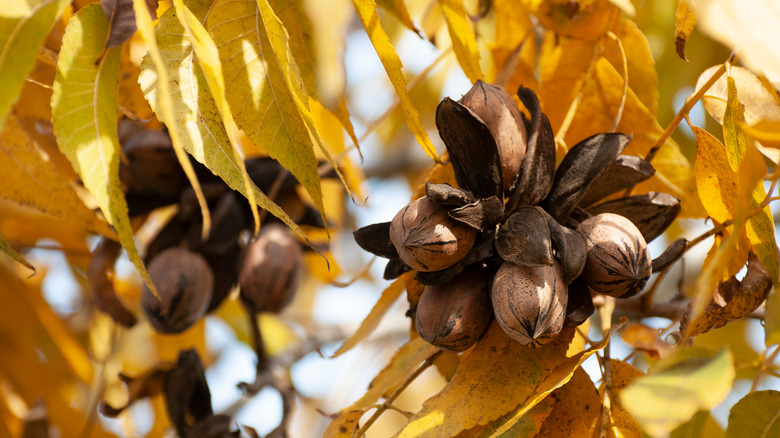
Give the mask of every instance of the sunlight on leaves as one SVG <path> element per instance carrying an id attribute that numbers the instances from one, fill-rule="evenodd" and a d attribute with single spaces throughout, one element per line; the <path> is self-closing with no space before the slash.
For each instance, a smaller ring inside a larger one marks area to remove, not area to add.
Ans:
<path id="1" fill-rule="evenodd" d="M 156 291 L 150 279 L 135 245 L 126 202 L 118 180 L 119 158 L 119 146 L 117 136 L 117 97 L 120 48 L 110 49 L 103 54 L 103 43 L 107 30 L 108 22 L 99 5 L 94 4 L 81 9 L 67 26 L 59 59 L 52 99 L 52 115 L 55 133 L 61 150 L 68 158 L 86 187 L 95 198 L 106 219 L 116 230 L 120 242 L 152 291 Z M 90 33 L 95 38 L 83 38 L 84 33 Z"/>
<path id="2" fill-rule="evenodd" d="M 767 390 L 749 393 L 732 407 L 729 415 L 726 433 L 726 438 L 766 438 L 780 436 L 780 401 L 780 391 L 772 390 Z"/>
<path id="3" fill-rule="evenodd" d="M 715 420 L 709 412 L 705 411 L 698 411 L 689 421 L 678 427 L 671 432 L 670 438 L 722 438 L 726 436 L 725 432 L 719 424 Z"/>
<path id="4" fill-rule="evenodd" d="M 621 403 L 634 417 L 646 432 L 652 436 L 663 436 L 692 417 L 700 409 L 710 409 L 720 403 L 730 391 L 735 373 L 732 357 L 727 349 L 713 356 L 700 351 L 690 349 L 681 351 L 678 355 L 665 362 L 647 376 L 638 378 L 621 392 L 620 397 Z"/>

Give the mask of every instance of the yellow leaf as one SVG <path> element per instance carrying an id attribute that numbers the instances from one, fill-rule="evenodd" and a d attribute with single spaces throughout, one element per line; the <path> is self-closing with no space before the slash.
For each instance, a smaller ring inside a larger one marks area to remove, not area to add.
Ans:
<path id="1" fill-rule="evenodd" d="M 715 420 L 709 412 L 705 411 L 698 411 L 689 421 L 678 427 L 671 432 L 670 438 L 721 438 L 725 437 L 725 432 Z"/>
<path id="2" fill-rule="evenodd" d="M 269 0 L 270 5 L 287 31 L 290 50 L 300 71 L 301 78 L 309 94 L 318 99 L 320 95 L 317 83 L 317 76 L 318 56 L 313 39 L 313 24 L 305 9 L 303 0 Z"/>
<path id="3" fill-rule="evenodd" d="M 568 383 L 555 390 L 549 397 L 555 400 L 552 411 L 545 421 L 537 437 L 587 437 L 593 424 L 601 414 L 601 398 L 588 374 L 581 368 L 577 368 Z"/>
<path id="4" fill-rule="evenodd" d="M 694 28 L 696 22 L 696 18 L 693 10 L 691 7 L 689 0 L 678 0 L 675 23 L 675 43 L 678 56 L 682 59 L 687 61 L 687 59 L 684 52 L 686 44 Z"/>
<path id="5" fill-rule="evenodd" d="M 479 425 L 485 425 L 509 413 L 513 413 L 513 417 L 493 434 L 497 436 L 512 427 L 519 419 L 548 394 L 568 381 L 585 352 L 566 359 L 565 353 L 574 333 L 572 329 L 563 332 L 554 341 L 539 348 L 523 346 L 507 336 L 497 324 L 493 324 L 485 336 L 461 363 L 452 379 L 442 391 L 424 402 L 421 410 L 412 417 L 397 437 L 450 437 Z M 506 391 L 506 387 L 512 387 L 513 391 Z"/>
<path id="6" fill-rule="evenodd" d="M 406 28 L 420 35 L 420 31 L 414 24 L 405 5 L 403 0 L 377 0 L 377 4 L 378 6 L 394 15 Z"/>
<path id="7" fill-rule="evenodd" d="M 118 174 L 119 164 L 119 146 L 117 136 L 117 97 L 120 48 L 108 49 L 103 54 L 103 47 L 108 27 L 108 21 L 98 3 L 82 8 L 71 21 L 66 29 L 59 57 L 52 99 L 52 121 L 60 149 L 68 158 L 86 187 L 95 198 L 106 219 L 115 228 L 121 244 L 151 290 L 156 292 L 135 245 L 126 202 L 119 184 Z"/>
<path id="8" fill-rule="evenodd" d="M 339 412 L 329 425 L 322 438 L 351 438 L 358 428 L 358 422 L 367 409 L 371 408 L 380 398 L 389 396 L 398 385 L 406 380 L 419 368 L 421 364 L 438 351 L 438 349 L 419 338 L 409 342 L 401 347 L 394 355 L 389 364 L 381 371 L 377 375 L 370 384 L 367 392 L 358 400 L 350 406 Z"/>
<path id="9" fill-rule="evenodd" d="M 766 304 L 765 331 L 766 331 L 765 340 L 765 344 L 768 346 L 780 343 L 780 296 L 776 290 L 768 297 Z"/>
<path id="10" fill-rule="evenodd" d="M 780 120 L 759 120 L 754 126 L 746 125 L 742 125 L 742 130 L 764 146 L 775 148 L 780 148 Z"/>
<path id="11" fill-rule="evenodd" d="M 140 73 L 140 63 L 141 59 L 135 60 L 132 56 L 134 47 L 143 44 L 140 38 L 132 38 L 128 43 L 123 45 L 120 66 L 119 99 L 120 110 L 124 112 L 128 112 L 137 119 L 144 120 L 151 120 L 144 125 L 150 129 L 157 129 L 161 127 L 159 122 L 155 117 L 154 113 L 150 105 L 145 98 L 139 84 L 138 80 Z"/>
<path id="12" fill-rule="evenodd" d="M 730 75 L 727 79 L 728 91 L 728 100 L 723 122 L 724 141 L 729 157 L 729 161 L 733 169 L 738 172 L 739 189 L 737 203 L 738 212 L 744 212 L 765 200 L 766 194 L 762 183 L 767 171 L 763 158 L 755 148 L 752 141 L 740 128 L 745 122 L 744 117 L 745 107 L 739 102 L 735 80 Z M 774 284 L 778 286 L 778 272 L 780 268 L 780 258 L 776 241 L 773 216 L 768 205 L 760 212 L 747 220 L 747 235 L 758 258 L 770 274 Z"/>
<path id="13" fill-rule="evenodd" d="M 259 205 L 283 221 L 301 237 L 305 239 L 305 235 L 281 208 L 266 197 L 251 180 L 244 177 L 243 160 L 237 157 L 225 125 L 215 115 L 219 114 L 219 109 L 208 89 L 207 81 L 204 74 L 195 59 L 193 48 L 189 40 L 184 38 L 185 31 L 172 8 L 165 12 L 155 28 L 159 38 L 157 46 L 162 59 L 166 59 L 165 67 L 168 87 L 175 91 L 168 95 L 173 107 L 174 117 L 177 123 L 169 126 L 169 132 L 180 138 L 182 147 L 196 159 L 225 181 L 228 186 L 246 196 L 251 192 Z M 163 92 L 159 73 L 150 57 L 146 57 L 142 65 L 139 80 L 142 90 L 156 113 L 162 113 L 162 103 L 159 97 Z M 203 14 L 209 5 L 192 2 L 194 15 Z"/>
<path id="14" fill-rule="evenodd" d="M 463 0 L 438 0 L 447 24 L 454 51 L 457 59 L 464 72 L 471 82 L 473 83 L 484 78 L 479 63 L 480 59 L 477 44 L 463 5 Z"/>
<path id="15" fill-rule="evenodd" d="M 397 278 L 383 291 L 381 296 L 354 334 L 347 339 L 344 343 L 332 356 L 334 358 L 350 350 L 373 332 L 380 322 L 382 317 L 396 301 L 404 290 L 404 284 L 403 279 Z"/>
<path id="16" fill-rule="evenodd" d="M 3 85 L 0 89 L 0 125 L 4 124 L 4 120 L 11 106 L 17 98 L 22 89 L 26 75 L 34 65 L 38 51 L 50 30 L 70 2 L 66 0 L 12 1 L 2 1 L 2 12 L 3 18 L 0 22 L 0 81 Z"/>
<path id="17" fill-rule="evenodd" d="M 535 73 L 537 62 L 537 47 L 533 24 L 528 11 L 517 2 L 512 0 L 494 0 L 491 7 L 495 12 L 495 41 L 489 43 L 488 46 L 492 55 L 492 65 L 489 74 L 493 82 L 499 83 L 512 92 L 516 91 L 521 85 L 538 91 L 538 80 Z M 515 66 L 508 65 L 513 62 L 517 62 Z M 506 74 L 510 77 L 500 77 Z M 520 49 L 520 53 L 515 52 Z M 513 57 L 518 57 L 514 61 Z"/>
<path id="18" fill-rule="evenodd" d="M 402 72 L 402 64 L 391 44 L 388 36 L 381 25 L 374 0 L 353 0 L 356 10 L 365 30 L 375 49 L 401 102 L 410 130 L 428 155 L 436 161 L 441 161 L 423 126 L 418 112 L 412 104 L 407 91 L 407 84 Z"/>
<path id="19" fill-rule="evenodd" d="M 744 118 L 748 125 L 754 125 L 760 120 L 780 120 L 780 104 L 774 90 L 763 81 L 754 73 L 742 67 L 736 66 L 729 66 L 728 75 L 734 82 L 739 95 L 739 100 L 744 106 Z M 722 124 L 726 110 L 729 93 L 727 76 L 721 76 L 705 93 L 702 99 L 704 107 L 710 116 L 714 118 L 717 122 Z M 696 86 L 697 90 L 703 86 L 721 66 L 717 64 L 707 69 L 699 76 Z"/>
<path id="20" fill-rule="evenodd" d="M 660 371 L 638 378 L 621 392 L 620 397 L 621 403 L 634 417 L 646 432 L 652 436 L 663 436 L 692 417 L 699 409 L 710 409 L 720 403 L 730 391 L 735 373 L 732 357 L 727 349 L 714 356 L 690 349 L 681 352 L 670 360 L 658 365 Z"/>
<path id="21" fill-rule="evenodd" d="M 610 422 L 607 431 L 607 438 L 613 438 L 624 437 L 639 438 L 641 435 L 641 431 L 635 419 L 625 410 L 620 401 L 620 392 L 637 378 L 645 374 L 641 371 L 628 363 L 610 358 L 609 363 L 611 376 L 609 393 L 610 397 Z M 597 437 L 601 426 L 600 420 L 596 425 L 592 436 Z M 600 390 L 604 391 L 603 381 Z"/>
<path id="22" fill-rule="evenodd" d="M 621 17 L 610 29 L 621 42 L 626 59 L 629 86 L 636 95 L 638 100 L 646 107 L 648 112 L 653 115 L 657 115 L 659 94 L 658 85 L 658 77 L 655 67 L 655 62 L 646 36 L 633 21 Z M 616 42 L 611 39 L 604 39 L 602 45 L 604 51 L 603 55 L 619 73 L 623 71 L 623 56 Z"/>
<path id="23" fill-rule="evenodd" d="M 20 204 L 57 217 L 78 221 L 89 231 L 115 238 L 116 235 L 112 229 L 91 210 L 85 206 L 68 179 L 47 159 L 34 141 L 23 130 L 14 114 L 9 114 L 0 137 L 0 168 L 4 169 L 6 181 L 12 182 L 0 186 L 0 196 Z"/>
<path id="24" fill-rule="evenodd" d="M 551 397 L 547 397 L 542 400 L 525 414 L 501 436 L 506 438 L 515 437 L 527 437 L 536 436 L 551 413 L 555 404 L 555 400 Z M 478 426 L 458 434 L 456 438 L 489 438 L 499 427 L 505 423 L 510 415 L 508 415 L 483 426 Z"/>
<path id="25" fill-rule="evenodd" d="M 749 393 L 732 407 L 729 415 L 726 433 L 726 438 L 763 438 L 775 436 L 780 436 L 780 419 L 777 414 L 780 410 L 780 391 L 772 390 L 765 390 Z"/>
<path id="26" fill-rule="evenodd" d="M 730 166 L 726 149 L 712 134 L 700 128 L 691 126 L 697 138 L 697 143 L 695 165 L 696 182 L 699 196 L 709 216 L 720 224 L 734 217 L 738 185 L 737 176 Z"/>
<path id="27" fill-rule="evenodd" d="M 619 17 L 620 9 L 608 0 L 594 0 L 586 2 L 578 2 L 573 5 L 569 2 L 549 1 L 541 2 L 533 12 L 544 27 L 558 34 L 580 39 L 591 40 L 598 38 L 605 32 L 611 19 Z M 533 0 L 524 0 L 528 3 L 540 3 Z M 577 8 L 572 11 L 572 7 Z"/>

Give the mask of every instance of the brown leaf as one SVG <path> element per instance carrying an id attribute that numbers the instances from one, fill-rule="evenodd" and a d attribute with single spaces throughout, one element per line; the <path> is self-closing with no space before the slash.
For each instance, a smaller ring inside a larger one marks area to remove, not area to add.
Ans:
<path id="1" fill-rule="evenodd" d="M 628 155 L 620 155 L 597 177 L 593 181 L 582 196 L 578 205 L 582 207 L 587 207 L 613 193 L 630 188 L 637 184 L 650 178 L 655 174 L 655 170 L 651 164 L 640 157 Z"/>
<path id="2" fill-rule="evenodd" d="M 460 187 L 469 190 L 479 199 L 502 194 L 502 172 L 496 143 L 490 131 L 483 121 L 473 112 L 463 105 L 446 97 L 438 106 L 436 112 L 436 125 L 449 153 L 456 179 Z"/>
<path id="3" fill-rule="evenodd" d="M 665 193 L 651 192 L 645 195 L 637 195 L 613 200 L 602 203 L 588 209 L 589 214 L 594 215 L 605 213 L 614 213 L 628 218 L 640 231 L 646 242 L 650 242 L 663 233 L 670 224 L 675 220 L 681 209 L 680 202 L 676 197 Z"/>
<path id="4" fill-rule="evenodd" d="M 110 29 L 105 48 L 108 49 L 121 45 L 133 35 L 137 29 L 136 27 L 135 14 L 133 7 L 133 0 L 100 0 L 101 6 L 104 12 L 110 21 Z M 145 0 L 146 5 L 153 20 L 157 18 L 156 12 L 158 0 Z"/>
<path id="5" fill-rule="evenodd" d="M 559 222 L 563 222 L 579 202 L 588 187 L 617 157 L 630 141 L 631 137 L 621 133 L 600 133 L 583 140 L 569 150 L 556 171 L 550 192 L 540 205 L 554 218 Z"/>
<path id="6" fill-rule="evenodd" d="M 107 417 L 114 418 L 136 401 L 160 394 L 163 390 L 163 382 L 168 372 L 173 368 L 172 364 L 167 363 L 163 363 L 156 366 L 137 377 L 130 377 L 120 373 L 118 378 L 127 386 L 128 396 L 128 401 L 124 406 L 117 408 L 111 406 L 102 400 L 99 407 L 99 412 Z"/>
<path id="7" fill-rule="evenodd" d="M 553 133 L 548 118 L 542 111 L 537 95 L 530 88 L 520 87 L 517 94 L 531 115 L 531 120 L 524 119 L 528 135 L 525 156 L 522 167 L 507 207 L 507 212 L 512 212 L 519 205 L 536 205 L 549 194 L 555 170 L 555 146 Z"/>
<path id="8" fill-rule="evenodd" d="M 103 237 L 96 247 L 94 251 L 87 270 L 87 275 L 90 287 L 90 291 L 93 302 L 98 309 L 106 313 L 116 322 L 128 328 L 134 326 L 137 321 L 136 317 L 124 306 L 117 296 L 113 283 L 114 265 L 122 249 L 119 243 Z"/>
<path id="9" fill-rule="evenodd" d="M 549 226 L 544 214 L 535 207 L 525 206 L 510 216 L 499 229 L 496 235 L 496 250 L 504 260 L 522 266 L 539 266 L 552 264 L 554 260 Z"/>
<path id="10" fill-rule="evenodd" d="M 733 277 L 720 285 L 713 295 L 712 300 L 699 318 L 692 322 L 689 315 L 691 307 L 687 308 L 681 319 L 681 331 L 688 337 L 695 336 L 725 325 L 732 321 L 745 317 L 758 308 L 766 299 L 772 288 L 771 276 L 755 255 L 751 252 L 748 259 L 747 272 L 742 282 Z"/>
<path id="11" fill-rule="evenodd" d="M 655 359 L 662 358 L 666 356 L 674 350 L 674 347 L 661 339 L 659 335 L 659 330 L 649 327 L 637 322 L 631 322 L 625 326 L 621 332 L 621 339 L 625 342 L 636 349 L 644 351 L 651 357 Z"/>
<path id="12" fill-rule="evenodd" d="M 686 44 L 695 26 L 696 20 L 693 9 L 691 8 L 689 0 L 678 0 L 675 24 L 675 38 L 676 52 L 681 59 L 688 61 L 688 60 L 684 52 Z"/>
<path id="13" fill-rule="evenodd" d="M 656 273 L 661 271 L 679 259 L 684 253 L 687 248 L 688 240 L 681 238 L 676 240 L 660 255 L 652 260 L 652 271 Z"/>

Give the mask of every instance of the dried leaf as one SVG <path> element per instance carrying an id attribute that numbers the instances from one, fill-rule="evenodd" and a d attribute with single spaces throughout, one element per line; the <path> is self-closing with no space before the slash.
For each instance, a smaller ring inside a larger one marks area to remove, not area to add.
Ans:
<path id="1" fill-rule="evenodd" d="M 748 259 L 747 273 L 741 282 L 734 277 L 719 285 L 706 309 L 695 321 L 690 321 L 687 310 L 683 315 L 681 321 L 681 330 L 686 336 L 691 337 L 725 325 L 732 321 L 743 318 L 758 308 L 766 299 L 772 288 L 772 281 L 769 274 L 754 254 L 751 253 Z"/>
<path id="2" fill-rule="evenodd" d="M 777 414 L 780 410 L 780 391 L 772 390 L 763 390 L 749 393 L 734 405 L 730 411 L 726 433 L 726 438 L 760 438 L 780 435 L 780 420 Z"/>
<path id="3" fill-rule="evenodd" d="M 605 202 L 589 208 L 588 212 L 592 215 L 603 213 L 614 213 L 626 217 L 637 226 L 646 242 L 650 242 L 663 233 L 679 215 L 681 207 L 680 202 L 676 197 L 665 193 L 651 192 L 645 195 L 637 195 Z"/>
<path id="4" fill-rule="evenodd" d="M 587 207 L 613 193 L 630 188 L 641 182 L 650 178 L 655 174 L 655 170 L 651 164 L 640 157 L 625 155 L 621 155 L 601 173 L 597 176 L 586 190 L 579 202 L 578 206 Z"/>
<path id="5" fill-rule="evenodd" d="M 439 349 L 418 338 L 403 345 L 394 355 L 386 367 L 377 374 L 370 384 L 367 392 L 357 401 L 337 414 L 323 434 L 323 438 L 351 438 L 358 429 L 358 422 L 364 413 L 375 405 L 377 401 L 384 397 L 388 397 L 401 383 L 405 381 L 429 358 Z"/>
<path id="6" fill-rule="evenodd" d="M 578 203 L 591 183 L 613 162 L 630 141 L 631 137 L 620 133 L 599 133 L 580 142 L 569 150 L 556 171 L 550 192 L 540 205 L 554 218 L 559 222 L 563 222 Z"/>
<path id="7" fill-rule="evenodd" d="M 458 185 L 462 188 L 471 191 L 476 198 L 486 198 L 502 194 L 503 180 L 499 156 L 496 144 L 490 131 L 483 121 L 473 112 L 465 106 L 449 98 L 445 98 L 436 109 L 436 123 L 439 133 L 447 148 Z"/>
<path id="8" fill-rule="evenodd" d="M 547 220 L 544 214 L 535 207 L 524 206 L 511 215 L 501 226 L 496 235 L 496 251 L 506 261 L 522 266 L 536 266 L 551 265 L 554 261 L 551 235 Z"/>
<path id="9" fill-rule="evenodd" d="M 679 259 L 684 253 L 687 248 L 688 240 L 681 238 L 676 240 L 660 255 L 652 260 L 652 271 L 655 273 L 663 271 L 670 265 Z"/>
<path id="10" fill-rule="evenodd" d="M 27 74 L 34 66 L 37 54 L 50 30 L 61 15 L 70 2 L 66 0 L 45 0 L 38 2 L 15 2 L 11 4 L 6 4 L 3 13 L 3 19 L 0 26 L 0 80 L 3 85 L 0 89 L 0 125 L 5 126 L 5 118 L 8 112 L 21 93 Z"/>
<path id="11" fill-rule="evenodd" d="M 659 330 L 647 326 L 637 322 L 630 322 L 621 330 L 621 339 L 635 349 L 640 350 L 648 354 L 651 358 L 656 359 L 666 357 L 675 350 L 675 347 L 667 343 L 661 339 Z"/>
<path id="12" fill-rule="evenodd" d="M 163 392 L 165 397 L 168 414 L 171 421 L 175 427 L 180 437 L 188 436 L 189 429 L 196 423 L 213 415 L 210 392 L 202 363 L 195 349 L 180 351 L 176 366 L 165 374 L 163 378 Z"/>
<path id="13" fill-rule="evenodd" d="M 657 366 L 652 374 L 638 378 L 620 393 L 620 402 L 633 416 L 646 432 L 653 436 L 664 435 L 691 418 L 700 409 L 710 409 L 720 403 L 730 391 L 735 374 L 732 357 L 727 349 L 714 356 L 692 349 L 687 349 L 680 352 Z"/>
<path id="14" fill-rule="evenodd" d="M 475 229 L 480 231 L 493 230 L 498 223 L 503 219 L 503 205 L 496 195 L 488 198 L 479 200 L 469 204 L 453 209 L 448 212 L 449 217 L 458 221 L 466 224 Z"/>
<path id="15" fill-rule="evenodd" d="M 686 44 L 694 28 L 696 21 L 696 17 L 691 7 L 689 0 L 678 0 L 675 24 L 675 39 L 676 51 L 679 57 L 686 61 L 688 60 L 684 52 Z"/>
<path id="16" fill-rule="evenodd" d="M 462 0 L 437 0 L 440 6 L 448 28 L 450 37 L 456 57 L 463 71 L 472 83 L 474 83 L 483 78 L 479 62 L 480 58 L 478 49 L 474 33 L 471 28 Z"/>
<path id="17" fill-rule="evenodd" d="M 439 162 L 439 158 L 423 126 L 418 112 L 412 104 L 407 91 L 407 84 L 401 70 L 402 66 L 400 59 L 391 45 L 389 38 L 381 25 L 374 0 L 353 0 L 358 16 L 372 43 L 400 99 L 410 129 L 419 143 L 430 157 Z"/>
<path id="18" fill-rule="evenodd" d="M 330 358 L 335 358 L 350 350 L 364 339 L 370 335 L 379 324 L 384 315 L 397 300 L 404 290 L 404 279 L 398 278 L 383 291 L 379 299 L 372 308 L 368 315 L 364 318 L 359 327 L 342 345 Z"/>
<path id="19" fill-rule="evenodd" d="M 127 205 L 118 181 L 119 157 L 119 146 L 117 136 L 117 96 L 120 48 L 112 48 L 103 53 L 103 42 L 108 30 L 108 22 L 98 4 L 82 8 L 71 21 L 66 29 L 59 58 L 52 99 L 52 120 L 60 149 L 67 157 L 87 188 L 93 195 L 107 220 L 116 230 L 120 240 L 130 259 L 153 291 L 155 290 L 136 248 L 128 215 Z M 87 33 L 93 38 L 83 38 Z"/>
<path id="20" fill-rule="evenodd" d="M 166 374 L 173 368 L 173 364 L 160 364 L 136 377 L 130 377 L 120 373 L 118 378 L 127 386 L 128 397 L 128 401 L 124 406 L 117 408 L 113 407 L 104 401 L 100 401 L 99 410 L 101 414 L 111 418 L 115 418 L 122 412 L 134 403 L 142 399 L 152 397 L 163 392 L 163 384 Z"/>
<path id="21" fill-rule="evenodd" d="M 520 87 L 516 93 L 531 115 L 530 123 L 526 120 L 526 130 L 528 134 L 525 157 L 521 171 L 514 185 L 515 189 L 507 205 L 507 211 L 512 212 L 518 205 L 536 205 L 547 196 L 551 188 L 555 169 L 555 145 L 552 129 L 546 115 L 542 113 L 538 98 L 534 92 L 528 88 Z"/>
<path id="22" fill-rule="evenodd" d="M 103 10 L 110 23 L 109 28 L 109 34 L 104 47 L 108 49 L 119 46 L 129 39 L 137 31 L 135 13 L 133 7 L 133 0 L 101 0 L 100 3 Z M 158 0 L 145 0 L 148 11 L 154 21 L 157 17 L 156 13 Z"/>

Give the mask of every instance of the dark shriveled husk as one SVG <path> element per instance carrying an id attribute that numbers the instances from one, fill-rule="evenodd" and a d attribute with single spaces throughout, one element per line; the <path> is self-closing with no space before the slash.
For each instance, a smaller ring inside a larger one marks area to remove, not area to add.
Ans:
<path id="1" fill-rule="evenodd" d="M 463 206 L 476 201 L 473 195 L 467 190 L 455 187 L 452 186 L 446 183 L 432 183 L 430 181 L 426 182 L 425 191 L 426 195 L 431 202 L 435 204 L 444 205 Z"/>
<path id="2" fill-rule="evenodd" d="M 554 218 L 559 222 L 563 222 L 580 200 L 589 186 L 617 157 L 629 142 L 631 137 L 620 133 L 600 133 L 583 140 L 569 150 L 556 171 L 552 187 L 550 192 L 540 205 Z"/>
<path id="3" fill-rule="evenodd" d="M 381 257 L 390 258 L 398 258 L 398 253 L 390 238 L 390 222 L 382 222 L 363 227 L 355 231 L 353 235 L 357 244 L 363 249 Z"/>
<path id="4" fill-rule="evenodd" d="M 554 262 L 552 244 L 548 223 L 543 213 L 535 207 L 524 206 L 510 216 L 499 229 L 497 233 L 495 246 L 498 253 L 505 261 L 514 263 L 523 266 L 539 266 L 552 264 Z"/>
<path id="5" fill-rule="evenodd" d="M 459 186 L 472 192 L 476 198 L 487 198 L 494 195 L 503 196 L 503 179 L 499 156 L 496 143 L 490 131 L 483 121 L 469 109 L 461 104 L 449 98 L 445 98 L 439 105 L 436 112 L 436 124 L 440 135 L 447 148 L 457 182 Z"/>
<path id="6" fill-rule="evenodd" d="M 531 120 L 526 122 L 526 128 L 528 136 L 526 152 L 522 167 L 515 183 L 507 208 L 507 212 L 513 212 L 518 205 L 536 205 L 547 196 L 551 188 L 555 169 L 555 144 L 552 129 L 546 115 L 542 113 L 538 98 L 534 92 L 528 88 L 520 87 L 517 94 L 520 99 L 531 114 Z"/>
<path id="7" fill-rule="evenodd" d="M 688 240 L 681 238 L 676 240 L 660 255 L 652 261 L 652 268 L 653 272 L 660 272 L 679 259 L 684 253 L 687 248 Z"/>
<path id="8" fill-rule="evenodd" d="M 619 155 L 591 184 L 587 189 L 580 200 L 578 206 L 583 207 L 587 207 L 595 203 L 609 195 L 632 187 L 639 183 L 648 179 L 656 173 L 651 163 L 637 156 L 623 155 Z"/>
<path id="9" fill-rule="evenodd" d="M 602 203 L 588 209 L 589 214 L 594 215 L 605 213 L 614 213 L 625 217 L 632 221 L 640 231 L 646 242 L 650 242 L 663 233 L 679 214 L 681 208 L 680 201 L 674 196 L 659 192 L 650 192 L 645 195 L 637 195 L 613 200 Z"/>
<path id="10" fill-rule="evenodd" d="M 576 279 L 568 285 L 568 298 L 566 314 L 566 320 L 564 327 L 572 326 L 576 327 L 584 322 L 594 313 L 595 309 L 590 290 L 582 279 Z"/>
<path id="11" fill-rule="evenodd" d="M 97 309 L 107 314 L 117 323 L 129 328 L 137 323 L 136 317 L 120 302 L 113 285 L 113 275 L 115 263 L 122 249 L 120 244 L 104 237 L 100 241 L 94 251 L 87 270 L 87 276 L 93 303 Z"/>
<path id="12" fill-rule="evenodd" d="M 450 210 L 448 214 L 451 218 L 470 226 L 476 230 L 481 231 L 492 229 L 503 219 L 503 203 L 495 196 L 485 199 L 481 199 L 469 204 Z"/>
<path id="13" fill-rule="evenodd" d="M 180 437 L 190 436 L 189 431 L 196 423 L 214 415 L 211 403 L 211 394 L 205 376 L 205 372 L 200 359 L 195 349 L 180 351 L 176 367 L 169 371 L 165 376 L 163 382 L 163 391 L 170 420 Z"/>
<path id="14" fill-rule="evenodd" d="M 587 245 L 584 237 L 577 231 L 561 225 L 551 216 L 542 209 L 537 207 L 544 215 L 547 220 L 551 236 L 555 259 L 561 264 L 563 278 L 565 283 L 569 284 L 580 275 L 584 268 L 587 257 Z"/>
<path id="15" fill-rule="evenodd" d="M 391 280 L 396 278 L 405 272 L 406 272 L 412 269 L 399 259 L 401 258 L 391 258 L 388 262 L 385 268 L 383 275 L 383 279 L 387 280 Z"/>

